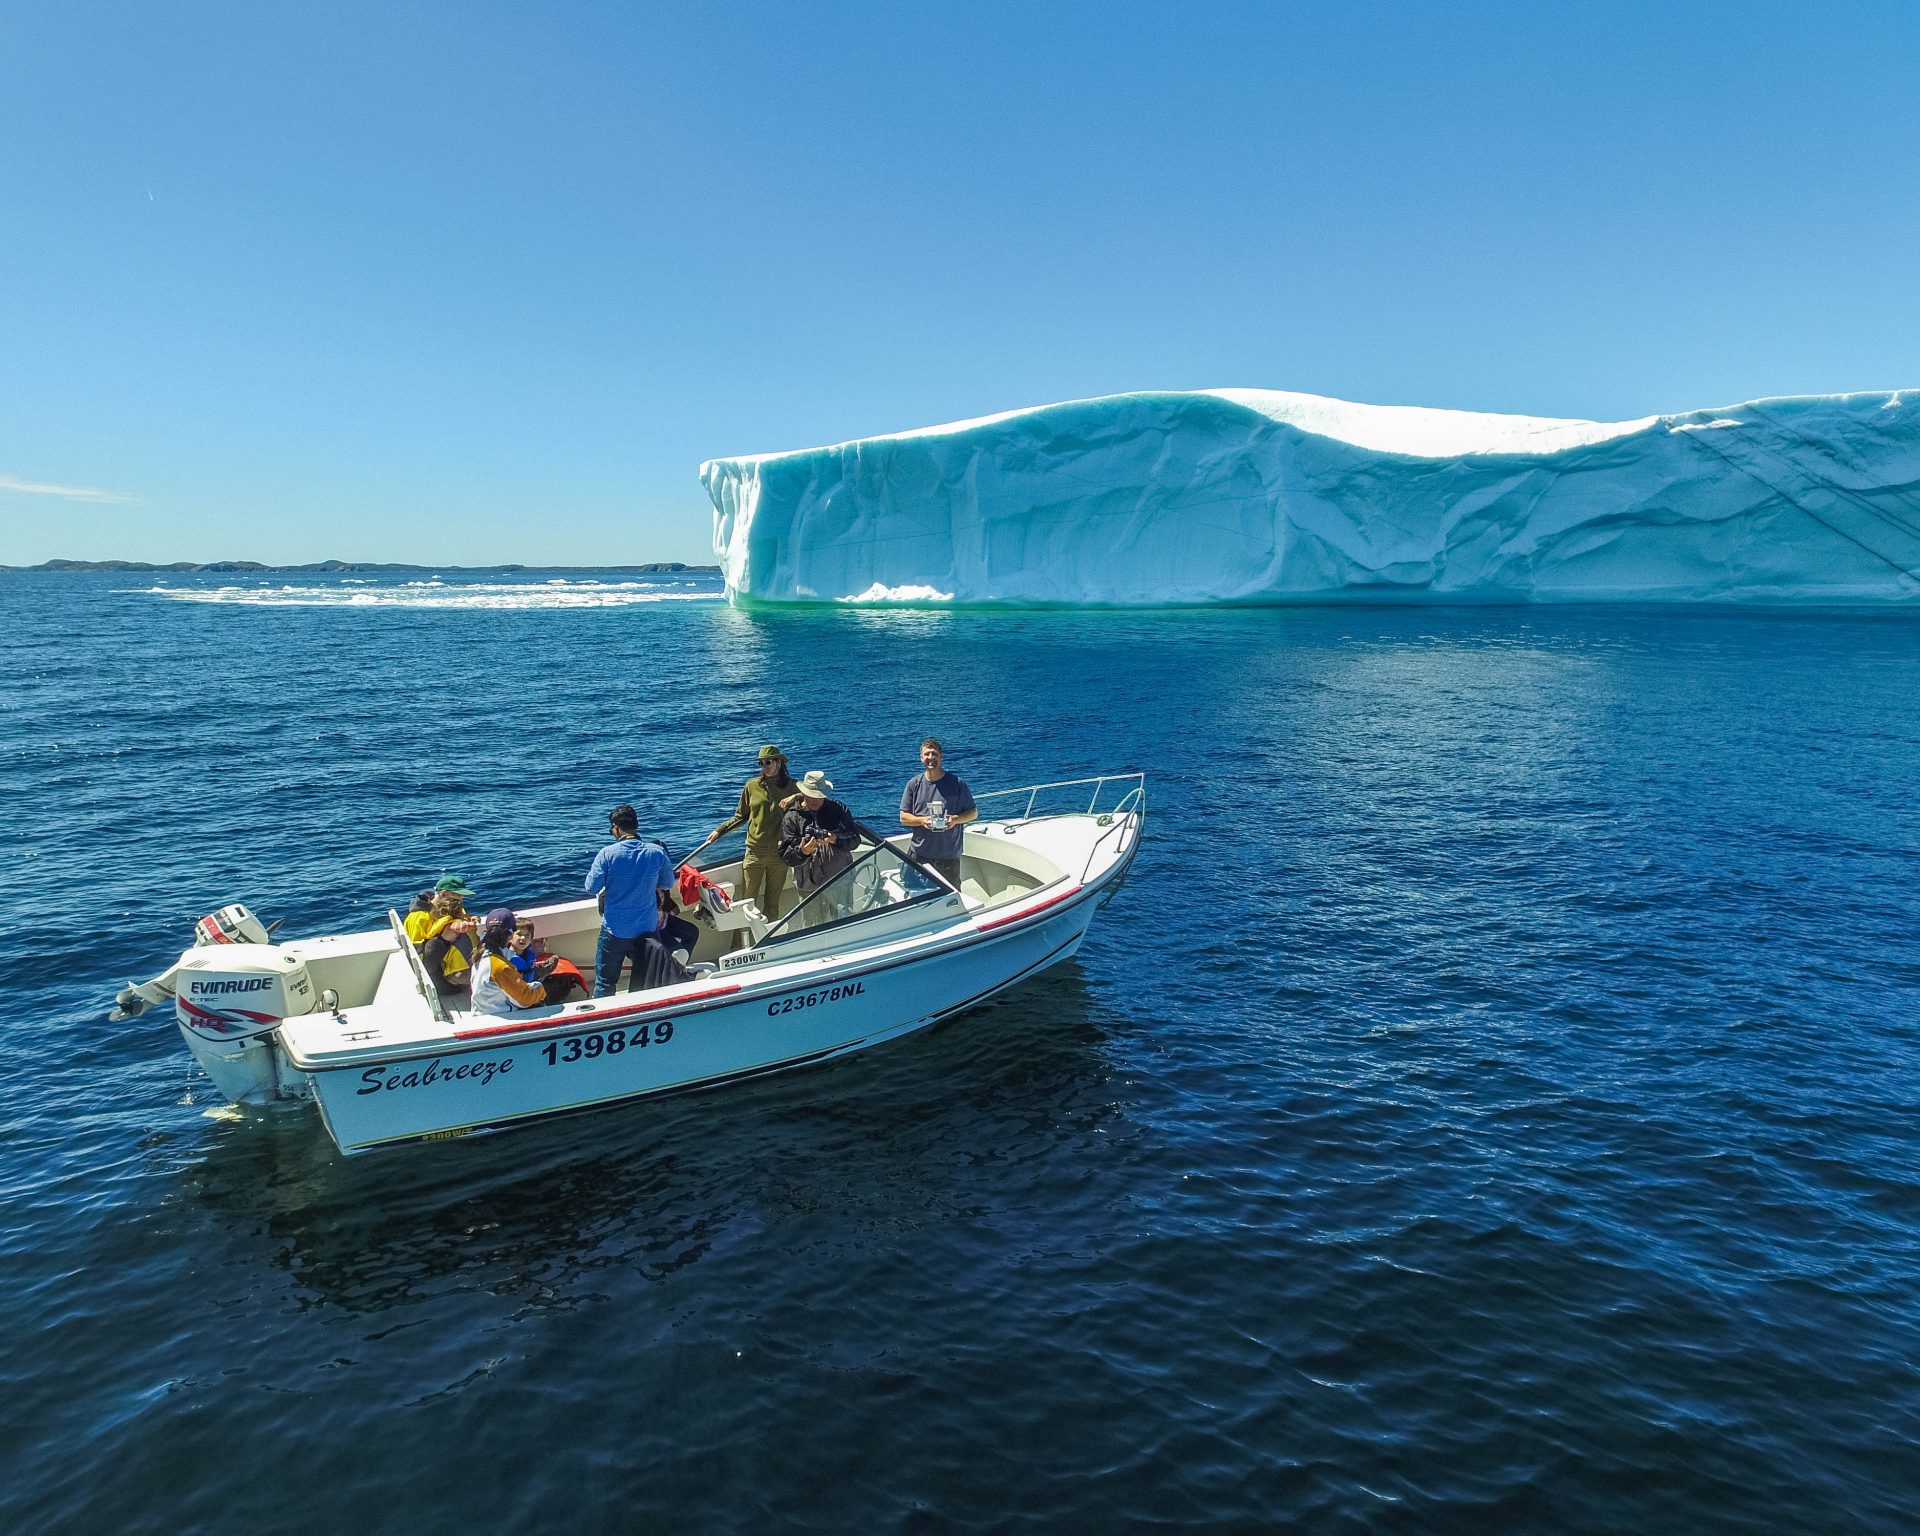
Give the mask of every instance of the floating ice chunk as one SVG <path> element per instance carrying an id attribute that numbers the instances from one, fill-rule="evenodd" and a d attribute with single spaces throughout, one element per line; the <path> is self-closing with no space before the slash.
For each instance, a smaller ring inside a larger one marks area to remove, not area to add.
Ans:
<path id="1" fill-rule="evenodd" d="M 1920 604 L 1920 395 L 1914 391 L 1782 399 L 1615 423 L 1359 404 L 1294 393 L 1238 389 L 1125 395 L 1022 410 L 811 450 L 710 461 L 700 473 L 715 509 L 714 538 L 731 598 L 768 601 L 1145 604 L 1230 602 L 1599 600 Z"/>

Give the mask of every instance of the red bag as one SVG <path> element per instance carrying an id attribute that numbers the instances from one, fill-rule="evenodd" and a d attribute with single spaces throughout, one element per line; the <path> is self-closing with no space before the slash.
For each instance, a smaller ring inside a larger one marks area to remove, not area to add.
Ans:
<path id="1" fill-rule="evenodd" d="M 678 890 L 680 904 L 685 908 L 703 904 L 709 912 L 722 913 L 730 910 L 731 902 L 726 893 L 700 870 L 689 864 L 679 869 Z"/>

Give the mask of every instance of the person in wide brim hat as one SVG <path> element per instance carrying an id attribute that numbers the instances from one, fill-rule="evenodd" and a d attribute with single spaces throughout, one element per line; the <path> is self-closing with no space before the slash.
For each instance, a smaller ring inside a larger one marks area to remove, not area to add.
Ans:
<path id="1" fill-rule="evenodd" d="M 833 784 L 822 771 L 814 770 L 804 775 L 799 784 L 800 803 L 785 812 L 781 825 L 780 856 L 795 872 L 796 883 L 803 898 L 849 866 L 853 850 L 859 846 L 861 835 L 847 806 L 829 797 Z"/>

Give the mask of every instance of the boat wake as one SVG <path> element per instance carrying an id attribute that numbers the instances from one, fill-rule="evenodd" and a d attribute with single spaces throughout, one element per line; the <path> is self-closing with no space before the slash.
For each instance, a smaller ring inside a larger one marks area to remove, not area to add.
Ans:
<path id="1" fill-rule="evenodd" d="M 711 588 L 689 583 L 662 584 L 637 581 L 615 582 L 559 579 L 536 582 L 450 584 L 435 580 L 417 580 L 392 585 L 348 584 L 273 584 L 178 587 L 159 585 L 135 591 L 172 601 L 250 606 L 427 609 L 570 609 L 616 607 L 679 601 L 719 601 L 721 595 Z"/>

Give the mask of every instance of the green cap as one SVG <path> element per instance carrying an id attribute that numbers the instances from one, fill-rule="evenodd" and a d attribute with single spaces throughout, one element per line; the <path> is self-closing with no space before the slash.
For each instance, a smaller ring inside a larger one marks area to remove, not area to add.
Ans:
<path id="1" fill-rule="evenodd" d="M 757 755 L 759 761 L 765 762 L 771 759 L 779 759 L 784 760 L 784 754 L 776 745 L 766 744 L 761 747 Z"/>
<path id="2" fill-rule="evenodd" d="M 439 893 L 451 892 L 464 898 L 478 895 L 475 891 L 466 885 L 461 877 L 450 875 L 439 878 L 433 889 Z"/>

